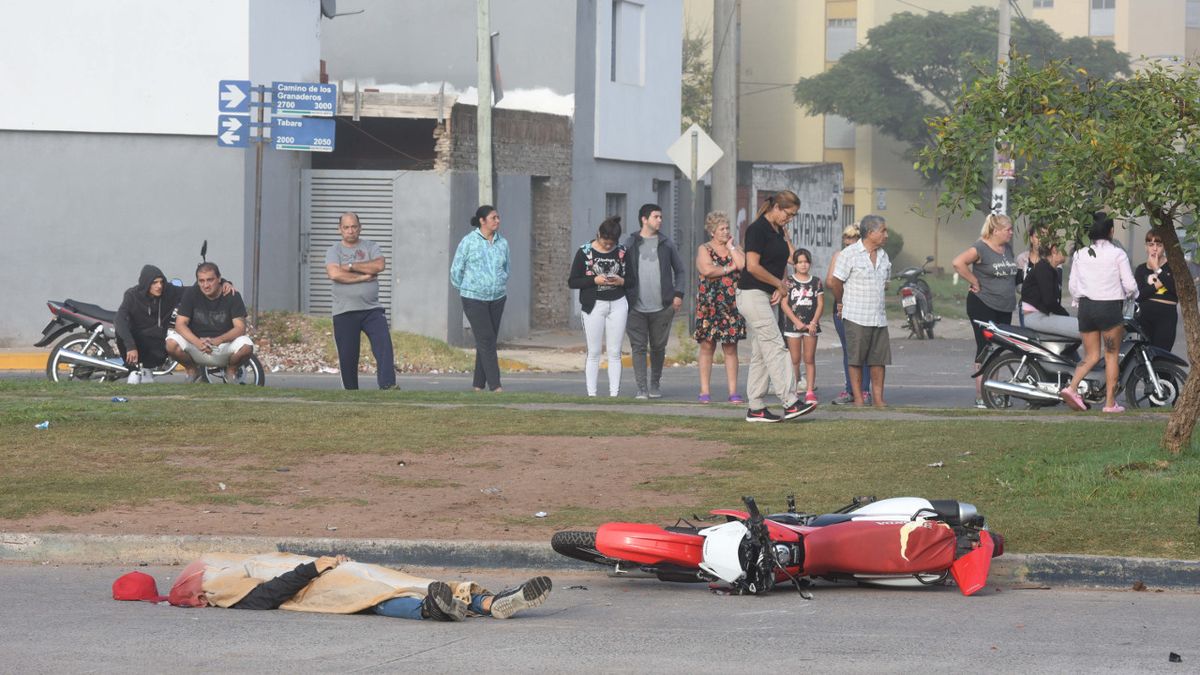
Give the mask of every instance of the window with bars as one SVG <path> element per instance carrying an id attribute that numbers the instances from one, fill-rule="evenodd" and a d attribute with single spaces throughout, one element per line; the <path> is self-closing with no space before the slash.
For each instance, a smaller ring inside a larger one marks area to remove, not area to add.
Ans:
<path id="1" fill-rule="evenodd" d="M 1091 5 L 1089 27 L 1089 35 L 1095 37 L 1109 37 L 1115 35 L 1115 6 L 1116 0 L 1091 0 Z"/>
<path id="2" fill-rule="evenodd" d="M 1034 9 L 1046 9 L 1053 8 L 1054 4 L 1054 0 L 1033 0 L 1032 5 Z"/>
<path id="3" fill-rule="evenodd" d="M 856 19 L 850 18 L 848 19 L 829 19 L 827 23 L 826 38 L 826 61 L 835 61 L 839 59 L 846 53 L 854 49 L 856 45 Z"/>

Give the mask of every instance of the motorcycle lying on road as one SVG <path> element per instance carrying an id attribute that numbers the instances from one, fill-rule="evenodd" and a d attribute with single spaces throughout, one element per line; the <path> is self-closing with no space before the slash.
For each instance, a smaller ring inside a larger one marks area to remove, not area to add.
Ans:
<path id="1" fill-rule="evenodd" d="M 963 595 L 971 595 L 985 586 L 992 558 L 1003 554 L 1003 537 L 988 531 L 983 516 L 969 503 L 908 497 L 884 499 L 859 498 L 836 512 L 821 515 L 796 512 L 794 497 L 788 496 L 788 512 L 762 516 L 753 497 L 742 497 L 747 510 L 712 510 L 712 515 L 727 518 L 723 524 L 702 528 L 682 520 L 673 527 L 623 522 L 607 523 L 592 531 L 561 531 L 552 536 L 552 548 L 563 556 L 611 567 L 616 575 L 641 574 L 672 582 L 725 582 L 734 594 L 759 594 L 771 591 L 777 583 L 791 581 L 798 590 L 814 579 L 856 582 L 887 586 L 916 587 L 943 584 L 952 576 Z"/>
<path id="2" fill-rule="evenodd" d="M 925 339 L 934 339 L 933 325 L 942 318 L 933 313 L 931 289 L 923 277 L 929 273 L 928 265 L 934 261 L 933 256 L 928 256 L 921 267 L 909 267 L 896 276 L 902 283 L 898 291 L 902 307 L 906 315 L 910 338 Z"/>
<path id="3" fill-rule="evenodd" d="M 1061 403 L 1060 393 L 1070 382 L 1080 358 L 1079 351 L 1081 340 L 988 321 L 977 321 L 987 345 L 980 357 L 981 368 L 973 377 L 983 376 L 982 392 L 985 405 L 990 409 L 1011 408 L 1014 398 L 1032 409 Z M 1151 345 L 1142 332 L 1136 317 L 1125 317 L 1126 336 L 1119 349 L 1118 395 L 1122 393 L 1129 408 L 1172 407 L 1180 395 L 1186 378 L 1187 361 L 1171 352 Z M 1104 404 L 1106 384 L 1104 363 L 1103 358 L 1080 383 L 1078 393 L 1087 404 Z"/>
<path id="4" fill-rule="evenodd" d="M 47 377 L 54 382 L 78 380 L 111 382 L 127 378 L 138 370 L 126 364 L 116 348 L 115 312 L 96 305 L 68 299 L 61 301 L 48 301 L 47 305 L 53 317 L 43 330 L 43 337 L 34 346 L 43 347 L 66 334 L 51 350 L 46 367 Z M 241 365 L 241 380 L 259 386 L 265 385 L 265 370 L 255 354 Z M 224 367 L 200 368 L 201 377 L 207 382 L 224 382 L 226 375 Z M 160 367 L 151 371 L 154 378 L 170 375 L 179 365 L 169 357 Z"/>

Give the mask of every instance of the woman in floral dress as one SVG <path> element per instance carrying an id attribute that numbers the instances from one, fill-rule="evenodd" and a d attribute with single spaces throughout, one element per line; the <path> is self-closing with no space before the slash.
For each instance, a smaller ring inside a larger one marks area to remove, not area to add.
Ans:
<path id="1" fill-rule="evenodd" d="M 697 249 L 696 266 L 699 276 L 699 293 L 696 308 L 696 326 L 693 338 L 699 343 L 700 393 L 697 400 L 701 403 L 711 403 L 710 385 L 712 365 L 717 342 L 721 344 L 724 356 L 730 404 L 744 404 L 745 400 L 737 391 L 738 358 L 737 343 L 746 337 L 745 321 L 736 308 L 735 294 L 739 277 L 745 266 L 745 254 L 732 243 L 729 219 L 724 212 L 714 211 L 707 215 L 704 226 L 711 239 Z"/>

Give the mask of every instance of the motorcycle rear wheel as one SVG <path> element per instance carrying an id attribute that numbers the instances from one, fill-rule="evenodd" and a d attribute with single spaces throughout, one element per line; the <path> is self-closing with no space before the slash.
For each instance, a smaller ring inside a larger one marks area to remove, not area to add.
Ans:
<path id="1" fill-rule="evenodd" d="M 562 531 L 554 534 L 551 540 L 551 545 L 554 551 L 567 557 L 608 567 L 621 561 L 603 555 L 596 548 L 596 531 Z"/>
<path id="2" fill-rule="evenodd" d="M 46 375 L 52 382 L 81 381 L 92 381 L 96 382 L 115 381 L 121 377 L 118 373 L 105 371 L 87 366 L 73 364 L 62 360 L 63 352 L 70 351 L 101 359 L 114 358 L 116 355 L 110 344 L 105 339 L 97 339 L 84 349 L 91 337 L 89 333 L 72 333 L 63 338 L 53 347 L 47 360 Z"/>
<path id="3" fill-rule="evenodd" d="M 1134 369 L 1124 387 L 1124 398 L 1130 408 L 1173 407 L 1182 391 L 1186 377 L 1183 371 L 1175 365 L 1161 361 L 1152 362 L 1154 372 L 1163 388 L 1163 393 L 1161 397 L 1156 394 L 1154 385 L 1144 364 Z"/>
<path id="4" fill-rule="evenodd" d="M 262 365 L 257 356 L 252 354 L 239 368 L 239 372 L 236 381 L 241 384 L 260 386 L 265 386 L 265 373 Z M 206 382 L 214 384 L 227 383 L 225 367 L 203 367 L 201 371 L 201 376 Z"/>
<path id="5" fill-rule="evenodd" d="M 1033 385 L 1045 378 L 1041 368 L 1027 359 L 1022 365 L 1021 358 L 1013 354 L 1004 354 L 994 360 L 985 369 L 981 376 L 985 382 L 990 379 L 1005 382 L 1016 382 Z M 1005 409 L 1020 405 L 1032 409 L 1054 404 L 1049 402 L 1043 403 L 1031 401 L 1014 396 L 992 392 L 984 388 L 982 392 L 982 399 L 988 409 Z"/>

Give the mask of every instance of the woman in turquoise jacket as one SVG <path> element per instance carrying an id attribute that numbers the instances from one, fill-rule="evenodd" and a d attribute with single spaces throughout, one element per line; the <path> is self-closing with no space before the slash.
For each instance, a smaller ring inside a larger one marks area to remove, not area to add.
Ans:
<path id="1" fill-rule="evenodd" d="M 501 391 L 501 386 L 497 350 L 497 339 L 506 298 L 509 269 L 509 245 L 499 232 L 500 217 L 494 206 L 484 205 L 478 208 L 470 223 L 474 229 L 460 241 L 452 262 L 450 272 L 451 281 L 460 294 L 463 308 L 476 342 L 476 354 L 473 384 L 475 391 L 482 391 L 485 386 L 492 391 Z"/>

